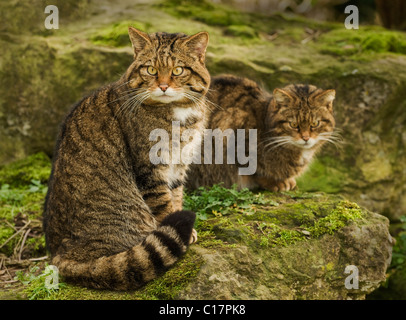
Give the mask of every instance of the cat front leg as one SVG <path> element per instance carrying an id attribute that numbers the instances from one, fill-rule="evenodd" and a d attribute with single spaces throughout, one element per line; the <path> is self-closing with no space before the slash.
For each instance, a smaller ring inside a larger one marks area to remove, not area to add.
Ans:
<path id="1" fill-rule="evenodd" d="M 296 182 L 294 178 L 292 177 L 293 178 L 289 178 L 283 181 L 278 182 L 277 185 L 277 190 L 274 189 L 276 189 L 275 186 L 273 191 L 287 191 L 294 190 L 296 187 Z"/>

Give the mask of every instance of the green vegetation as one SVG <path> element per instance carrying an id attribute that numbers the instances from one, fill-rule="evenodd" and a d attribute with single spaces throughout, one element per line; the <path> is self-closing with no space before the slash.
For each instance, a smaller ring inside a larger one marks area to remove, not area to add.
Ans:
<path id="1" fill-rule="evenodd" d="M 40 183 L 45 184 L 48 180 L 50 173 L 51 169 L 50 164 L 50 159 L 43 152 L 34 154 L 23 159 L 9 164 L 5 166 L 0 167 L 0 185 L 8 184 L 12 187 L 20 188 L 24 186 L 28 186 L 33 180 L 37 181 Z"/>
<path id="2" fill-rule="evenodd" d="M 217 247 L 224 245 L 254 241 L 258 242 L 262 246 L 287 246 L 299 241 L 311 238 L 317 238 L 325 234 L 332 234 L 352 221 L 363 218 L 362 210 L 354 203 L 348 201 L 339 196 L 334 197 L 319 193 L 311 193 L 296 191 L 276 194 L 268 192 L 254 193 L 246 189 L 238 191 L 235 185 L 232 189 L 227 189 L 218 184 L 210 188 L 200 188 L 196 191 L 184 196 L 185 209 L 197 211 L 198 215 L 197 227 L 199 231 L 201 245 L 205 247 Z"/>
<path id="3" fill-rule="evenodd" d="M 364 27 L 359 30 L 354 30 L 351 32 L 342 28 L 338 28 L 324 34 L 317 40 L 317 44 L 320 48 L 319 50 L 323 53 L 339 56 L 352 56 L 359 55 L 363 53 L 389 53 L 406 54 L 406 36 L 403 32 L 386 31 L 382 28 L 378 27 Z"/>
<path id="4" fill-rule="evenodd" d="M 380 288 L 372 293 L 369 299 L 374 300 L 374 299 L 381 300 L 395 300 L 404 299 L 406 296 L 406 288 L 405 284 L 406 274 L 406 214 L 400 217 L 400 224 L 395 224 L 396 242 L 393 248 L 391 264 L 387 271 L 387 280 Z"/>
<path id="5" fill-rule="evenodd" d="M 233 212 L 240 212 L 244 211 L 248 214 L 253 213 L 254 208 L 253 204 L 265 204 L 264 199 L 262 194 L 255 194 L 248 190 L 249 189 L 237 190 L 236 184 L 229 189 L 225 188 L 220 185 L 215 185 L 210 188 L 201 187 L 195 191 L 188 194 L 187 192 L 184 197 L 184 209 L 195 211 L 199 220 L 206 220 L 209 214 L 216 216 L 221 216 L 229 214 Z"/>
<path id="6" fill-rule="evenodd" d="M 349 169 L 344 168 L 340 162 L 336 159 L 325 156 L 314 159 L 309 168 L 297 181 L 298 185 L 301 190 L 308 191 L 323 191 L 329 193 L 337 193 L 342 191 L 348 180 L 348 174 L 346 173 Z"/>
<path id="7" fill-rule="evenodd" d="M 29 255 L 45 253 L 45 241 L 42 232 L 41 220 L 43 203 L 47 189 L 46 184 L 50 174 L 51 166 L 49 158 L 44 153 L 39 153 L 0 168 L 0 252 L 9 256 L 20 256 L 25 253 Z"/>
<path id="8" fill-rule="evenodd" d="M 391 268 L 402 269 L 406 268 L 406 215 L 403 215 L 400 219 L 401 223 L 398 234 L 397 233 L 396 243 L 393 249 L 392 261 Z"/>
<path id="9" fill-rule="evenodd" d="M 208 24 L 206 25 L 220 26 L 243 25 L 247 24 L 245 19 L 247 16 L 229 7 L 213 4 L 207 1 L 191 0 L 193 1 L 183 0 L 168 0 L 157 5 L 158 7 L 163 9 L 167 12 L 179 18 L 190 18 Z"/>
<path id="10" fill-rule="evenodd" d="M 314 222 L 314 224 L 305 227 L 305 230 L 315 237 L 319 237 L 324 234 L 333 234 L 337 230 L 343 227 L 350 221 L 354 221 L 363 217 L 362 211 L 358 205 L 354 203 L 345 200 L 338 203 L 334 209 L 325 217 L 321 218 Z"/>
<path id="11" fill-rule="evenodd" d="M 151 25 L 147 23 L 144 23 L 136 21 L 124 21 L 115 23 L 100 30 L 90 38 L 92 42 L 97 45 L 106 45 L 116 47 L 128 47 L 130 44 L 128 33 L 128 28 L 131 26 L 142 31 L 146 32 L 150 29 Z"/>
<path id="12" fill-rule="evenodd" d="M 66 287 L 66 283 L 55 283 L 53 282 L 58 276 L 54 269 L 46 264 L 45 268 L 42 272 L 38 274 L 38 271 L 40 271 L 40 267 L 36 265 L 30 268 L 28 272 L 18 271 L 16 273 L 16 279 L 26 286 L 27 286 L 24 290 L 30 300 L 48 299 L 49 298 L 56 293 L 61 289 Z"/>
<path id="13" fill-rule="evenodd" d="M 227 27 L 224 34 L 238 37 L 251 39 L 252 38 L 257 38 L 258 34 L 256 30 L 255 29 L 248 26 L 242 25 L 232 25 L 228 27 Z"/>
<path id="14" fill-rule="evenodd" d="M 39 267 L 32 267 L 29 272 L 24 274 L 22 272 L 18 273 L 17 277 L 25 286 L 24 292 L 27 298 L 33 300 L 39 299 L 50 300 L 137 300 L 176 299 L 177 294 L 197 276 L 203 261 L 201 256 L 190 250 L 177 264 L 162 276 L 144 286 L 138 290 L 122 292 L 115 291 L 90 289 L 69 284 L 59 282 L 59 289 L 48 289 L 45 283 L 46 277 L 52 274 L 52 270 L 46 267 L 44 271 L 38 275 Z"/>

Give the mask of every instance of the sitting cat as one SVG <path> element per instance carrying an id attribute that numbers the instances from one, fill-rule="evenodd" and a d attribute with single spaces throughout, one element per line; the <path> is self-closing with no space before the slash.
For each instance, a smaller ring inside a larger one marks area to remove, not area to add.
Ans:
<path id="1" fill-rule="evenodd" d="M 227 164 L 227 152 L 226 139 L 223 140 L 224 164 L 204 164 L 204 144 L 202 148 L 201 164 L 193 164 L 188 175 L 187 189 L 194 189 L 200 186 L 209 186 L 223 182 L 226 188 L 236 183 L 239 188 L 247 188 L 251 189 L 260 188 L 274 191 L 291 190 L 295 188 L 296 184 L 295 178 L 302 174 L 314 156 L 323 144 L 327 141 L 334 143 L 340 139 L 339 135 L 334 131 L 335 121 L 333 114 L 333 101 L 335 97 L 335 90 L 323 90 L 311 85 L 289 85 L 281 89 L 275 89 L 272 96 L 251 80 L 230 75 L 224 75 L 213 78 L 210 90 L 207 97 L 211 102 L 211 106 L 216 105 L 209 116 L 207 128 L 214 129 L 218 128 L 223 131 L 231 128 L 234 132 L 238 129 L 257 129 L 257 169 L 254 175 L 238 175 L 238 164 Z M 248 140 L 244 149 L 248 150 Z"/>
<path id="2" fill-rule="evenodd" d="M 99 89 L 76 104 L 62 124 L 55 150 L 52 170 L 44 211 L 44 228 L 47 246 L 51 254 L 51 263 L 57 266 L 65 280 L 94 288 L 105 288 L 121 290 L 137 288 L 166 271 L 186 251 L 189 244 L 197 239 L 193 227 L 196 213 L 182 211 L 182 198 L 187 164 L 151 163 L 149 153 L 155 141 L 150 141 L 150 133 L 157 128 L 165 129 L 171 138 L 172 121 L 177 122 L 180 134 L 189 128 L 202 133 L 205 125 L 206 94 L 210 84 L 210 76 L 205 66 L 205 53 L 209 35 L 205 31 L 194 35 L 159 33 L 147 34 L 130 27 L 129 34 L 134 50 L 134 61 L 122 77 L 116 82 Z"/>

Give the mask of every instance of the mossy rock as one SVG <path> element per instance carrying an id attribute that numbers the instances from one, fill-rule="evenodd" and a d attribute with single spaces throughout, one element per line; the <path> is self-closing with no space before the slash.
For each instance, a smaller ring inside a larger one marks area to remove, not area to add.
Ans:
<path id="1" fill-rule="evenodd" d="M 199 235 L 198 242 L 190 247 L 186 255 L 171 269 L 165 274 L 137 291 L 119 292 L 96 290 L 65 284 L 57 292 L 44 296 L 37 296 L 38 299 L 210 299 L 362 299 L 386 280 L 385 272 L 390 262 L 392 244 L 388 229 L 388 220 L 338 196 L 331 196 L 321 193 L 288 192 L 283 194 L 267 193 L 265 204 L 257 205 L 249 213 L 237 212 L 200 221 L 195 225 Z M 345 280 L 347 276 L 344 272 L 348 265 L 354 265 L 359 268 L 359 284 L 358 289 L 345 288 Z M 43 283 L 34 282 L 25 289 L 26 296 L 31 298 Z"/>

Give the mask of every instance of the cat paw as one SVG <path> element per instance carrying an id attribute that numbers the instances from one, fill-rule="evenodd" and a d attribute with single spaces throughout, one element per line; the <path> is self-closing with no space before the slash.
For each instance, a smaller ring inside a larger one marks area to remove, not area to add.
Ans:
<path id="1" fill-rule="evenodd" d="M 197 231 L 193 228 L 190 240 L 189 241 L 189 245 L 195 243 L 197 240 Z"/>
<path id="2" fill-rule="evenodd" d="M 276 192 L 281 191 L 287 191 L 294 190 L 296 186 L 296 182 L 294 178 L 290 178 L 283 181 L 278 182 L 272 187 L 272 191 Z"/>

